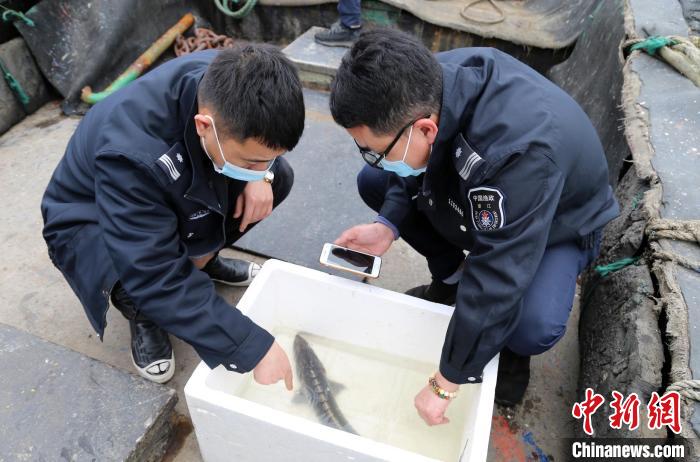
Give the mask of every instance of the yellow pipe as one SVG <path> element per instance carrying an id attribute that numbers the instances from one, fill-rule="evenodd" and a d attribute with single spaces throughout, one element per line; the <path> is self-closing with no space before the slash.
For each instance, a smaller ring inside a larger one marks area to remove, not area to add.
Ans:
<path id="1" fill-rule="evenodd" d="M 187 13 L 172 27 L 155 42 L 140 56 L 119 76 L 103 92 L 93 93 L 89 85 L 84 87 L 81 92 L 81 100 L 89 104 L 95 104 L 119 89 L 122 88 L 138 77 L 146 70 L 159 58 L 161 54 L 171 46 L 177 36 L 183 34 L 194 22 L 194 18 L 191 13 Z"/>

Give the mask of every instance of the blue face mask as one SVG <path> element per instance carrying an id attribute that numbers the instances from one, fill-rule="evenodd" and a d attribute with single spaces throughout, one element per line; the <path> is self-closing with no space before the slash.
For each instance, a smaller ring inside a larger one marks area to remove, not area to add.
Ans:
<path id="1" fill-rule="evenodd" d="M 392 172 L 402 177 L 417 176 L 425 172 L 427 167 L 424 167 L 419 169 L 415 169 L 406 163 L 405 159 L 407 155 L 408 149 L 411 139 L 413 126 L 410 127 L 409 136 L 402 160 L 398 161 L 390 161 L 385 158 L 381 160 L 379 164 L 384 170 Z"/>
<path id="2" fill-rule="evenodd" d="M 225 158 L 218 136 L 213 118 L 207 115 L 204 115 L 211 121 L 215 136 L 222 158 L 224 161 L 224 165 L 221 169 L 216 165 L 207 150 L 203 137 L 200 137 L 200 141 L 203 149 L 212 162 L 213 165 L 216 172 L 233 179 L 247 182 L 251 182 L 263 180 L 267 171 L 271 168 L 274 163 L 274 158 L 269 164 L 267 170 L 252 170 L 239 167 L 228 162 Z"/>

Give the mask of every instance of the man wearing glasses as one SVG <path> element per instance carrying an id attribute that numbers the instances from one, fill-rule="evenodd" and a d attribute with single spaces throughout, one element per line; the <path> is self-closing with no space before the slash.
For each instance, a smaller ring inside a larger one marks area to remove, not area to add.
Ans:
<path id="1" fill-rule="evenodd" d="M 292 378 L 289 360 L 272 336 L 216 294 L 212 280 L 241 287 L 249 284 L 260 268 L 253 263 L 218 256 L 219 249 L 228 247 L 284 200 L 293 184 L 293 171 L 281 155 L 296 146 L 304 127 L 304 106 L 301 83 L 291 62 L 276 48 L 253 45 L 228 50 L 199 52 L 167 62 L 94 106 L 80 123 L 50 181 L 42 201 L 43 233 L 52 259 L 79 298 L 94 329 L 102 339 L 109 301 L 130 320 L 132 360 L 140 376 L 159 383 L 168 381 L 175 371 L 174 356 L 168 332 L 190 343 L 210 368 L 223 364 L 227 369 L 243 373 L 254 370 L 255 380 L 266 385 L 284 379 L 291 390 Z"/>
<path id="2" fill-rule="evenodd" d="M 330 105 L 333 117 L 353 137 L 367 164 L 357 177 L 360 197 L 379 214 L 374 223 L 351 227 L 336 240 L 336 244 L 382 256 L 399 235 L 426 258 L 433 282 L 411 289 L 408 294 L 441 304 L 456 304 L 445 338 L 438 370 L 414 400 L 420 416 L 430 425 L 446 423 L 445 410 L 461 384 L 480 383 L 484 366 L 500 351 L 496 401 L 507 406 L 520 403 L 529 381 L 529 357 L 550 349 L 564 334 L 575 291 L 577 275 L 595 258 L 599 247 L 601 228 L 618 214 L 618 206 L 612 194 L 604 152 L 597 135 L 587 116 L 567 94 L 530 68 L 498 50 L 486 48 L 459 49 L 434 55 L 415 39 L 392 29 L 364 32 L 344 58 L 331 87 Z"/>

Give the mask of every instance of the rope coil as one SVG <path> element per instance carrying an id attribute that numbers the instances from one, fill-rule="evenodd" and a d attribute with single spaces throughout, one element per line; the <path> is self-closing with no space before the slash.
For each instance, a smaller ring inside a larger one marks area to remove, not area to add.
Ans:
<path id="1" fill-rule="evenodd" d="M 30 27 L 34 27 L 35 23 L 23 13 L 6 7 L 0 4 L 0 8 L 4 10 L 1 16 L 4 22 L 13 22 L 19 20 L 23 21 L 26 25 Z"/>
<path id="2" fill-rule="evenodd" d="M 692 81 L 696 86 L 700 87 L 700 37 L 664 36 L 654 36 L 644 39 L 632 39 L 627 41 L 623 44 L 623 48 L 631 51 L 642 50 L 653 56 L 658 52 L 663 59 L 680 73 Z"/>
<path id="3" fill-rule="evenodd" d="M 661 219 L 652 219 L 648 224 L 645 231 L 649 239 L 656 241 L 663 239 L 677 240 L 700 244 L 700 220 L 683 220 Z M 652 254 L 657 258 L 674 262 L 686 268 L 700 273 L 700 262 L 694 261 L 686 257 L 656 248 Z"/>
<path id="4" fill-rule="evenodd" d="M 646 231 L 650 239 L 658 240 L 662 238 L 679 240 L 700 243 L 700 220 L 683 220 L 661 219 L 652 219 L 647 226 Z"/>
<path id="5" fill-rule="evenodd" d="M 468 21 L 486 25 L 495 25 L 504 22 L 506 18 L 506 14 L 502 8 L 496 3 L 505 1 L 503 0 L 469 0 L 460 12 L 462 18 Z M 493 18 L 480 18 L 466 12 L 469 10 L 474 8 L 471 7 L 483 2 L 488 2 L 488 3 L 495 14 Z M 526 0 L 512 0 L 523 4 Z"/>
<path id="6" fill-rule="evenodd" d="M 488 25 L 492 25 L 502 23 L 505 19 L 505 14 L 501 8 L 495 3 L 495 0 L 471 0 L 468 4 L 464 6 L 460 13 L 461 17 L 467 20 Z M 471 8 L 475 5 L 484 1 L 488 2 L 496 13 L 497 16 L 493 19 L 482 19 L 476 18 L 467 14 L 467 10 Z"/>
<path id="7" fill-rule="evenodd" d="M 682 396 L 688 399 L 695 401 L 700 401 L 700 380 L 692 379 L 675 382 L 666 388 L 666 392 L 678 392 Z"/>
<path id="8" fill-rule="evenodd" d="M 238 0 L 214 0 L 216 7 L 222 12 L 228 16 L 236 19 L 240 19 L 248 15 L 252 10 L 256 4 L 257 0 L 245 0 L 244 4 L 237 10 L 233 10 L 229 8 L 229 3 L 238 3 Z"/>

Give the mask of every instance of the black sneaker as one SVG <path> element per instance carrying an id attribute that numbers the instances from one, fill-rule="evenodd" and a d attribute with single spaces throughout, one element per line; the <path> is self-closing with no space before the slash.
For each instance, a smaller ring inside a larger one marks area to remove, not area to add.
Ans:
<path id="1" fill-rule="evenodd" d="M 175 367 L 174 353 L 167 333 L 150 320 L 129 320 L 131 333 L 131 347 L 132 361 L 140 376 L 157 383 L 164 383 L 173 378 Z"/>
<path id="2" fill-rule="evenodd" d="M 359 38 L 361 27 L 354 28 L 350 28 L 342 24 L 340 19 L 331 25 L 330 29 L 316 33 L 314 37 L 316 42 L 328 46 L 351 47 L 355 41 Z"/>
<path id="3" fill-rule="evenodd" d="M 415 287 L 405 292 L 406 294 L 429 301 L 447 305 L 454 305 L 458 286 L 458 284 L 447 284 L 439 280 L 433 279 L 431 283 L 432 284 Z"/>
<path id="4" fill-rule="evenodd" d="M 159 383 L 165 383 L 173 377 L 175 368 L 173 350 L 167 333 L 157 325 L 140 314 L 131 298 L 119 282 L 114 287 L 111 294 L 112 303 L 130 323 L 131 341 L 131 350 L 132 362 L 140 375 L 149 380 Z"/>
<path id="5" fill-rule="evenodd" d="M 248 286 L 252 281 L 259 271 L 261 267 L 257 264 L 252 262 L 237 259 L 225 258 L 217 255 L 208 262 L 201 270 L 206 273 L 215 281 L 233 286 Z"/>
<path id="6" fill-rule="evenodd" d="M 521 402 L 527 388 L 529 382 L 530 372 L 530 356 L 522 356 L 518 355 L 505 347 L 500 354 L 495 395 L 495 402 L 500 405 L 510 407 L 517 405 Z"/>

